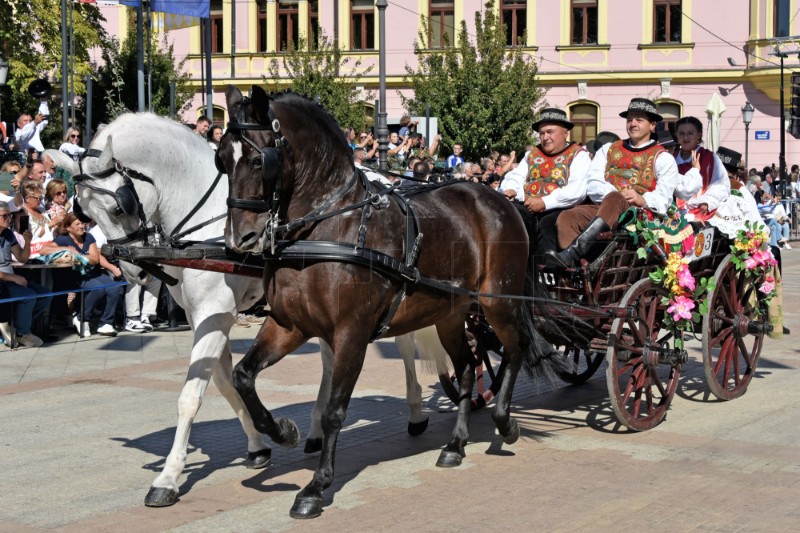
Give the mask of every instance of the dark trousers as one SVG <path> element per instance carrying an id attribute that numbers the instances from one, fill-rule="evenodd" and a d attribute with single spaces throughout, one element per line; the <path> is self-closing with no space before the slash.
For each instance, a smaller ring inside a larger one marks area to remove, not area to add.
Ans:
<path id="1" fill-rule="evenodd" d="M 556 244 L 557 233 L 556 228 L 556 222 L 563 209 L 556 209 L 548 211 L 535 213 L 529 211 L 522 202 L 515 201 L 511 203 L 516 207 L 523 219 L 530 240 L 529 256 L 537 263 L 543 263 L 543 259 L 547 251 L 557 251 Z"/>
<path id="2" fill-rule="evenodd" d="M 101 325 L 114 324 L 116 309 L 124 293 L 124 286 L 115 286 L 85 292 L 83 307 L 83 316 L 79 318 L 83 322 L 88 322 L 95 307 L 100 310 L 101 303 L 105 300 L 102 310 L 100 321 Z M 87 289 L 97 287 L 114 283 L 114 279 L 105 274 L 88 279 L 81 283 L 81 288 Z"/>

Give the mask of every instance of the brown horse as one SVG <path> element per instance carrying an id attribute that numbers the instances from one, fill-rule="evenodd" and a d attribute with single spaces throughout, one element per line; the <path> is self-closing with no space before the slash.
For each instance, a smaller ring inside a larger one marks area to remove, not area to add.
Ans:
<path id="1" fill-rule="evenodd" d="M 269 260 L 263 278 L 271 311 L 253 346 L 234 370 L 234 382 L 257 427 L 282 446 L 295 446 L 300 438 L 295 423 L 286 419 L 274 419 L 255 394 L 255 376 L 315 336 L 326 340 L 334 350 L 332 391 L 322 423 L 324 435 L 319 466 L 309 484 L 298 493 L 290 514 L 297 518 L 312 518 L 322 513 L 322 493 L 333 481 L 335 445 L 369 344 L 378 332 L 396 336 L 433 324 L 456 369 L 461 396 L 455 428 L 436 465 L 444 467 L 458 466 L 465 454 L 474 375 L 463 321 L 472 303 L 478 301 L 503 345 L 507 364 L 492 416 L 506 444 L 517 440 L 520 428 L 508 412 L 515 380 L 523 362 L 528 369 L 554 366 L 553 351 L 535 330 L 527 307 L 518 296 L 524 295 L 529 241 L 521 218 L 509 202 L 490 188 L 465 182 L 444 186 L 421 185 L 409 192 L 407 203 L 361 178 L 355 170 L 351 150 L 335 120 L 317 104 L 289 92 L 271 96 L 254 86 L 252 99 L 243 97 L 239 90 L 230 86 L 226 93 L 229 114 L 234 118 L 220 145 L 217 164 L 227 171 L 231 185 L 225 243 L 238 252 L 264 252 Z M 407 275 L 394 276 L 379 267 L 377 260 L 370 264 L 331 260 L 331 256 L 353 254 L 355 249 L 376 251 L 370 258 L 392 258 Z M 417 231 L 408 231 L 407 214 L 413 211 Z M 329 254 L 303 244 L 330 245 Z M 388 331 L 380 327 L 389 318 Z M 428 284 L 408 272 L 420 274 Z M 437 283 L 452 290 L 435 289 Z M 310 250 L 308 255 L 292 251 Z"/>

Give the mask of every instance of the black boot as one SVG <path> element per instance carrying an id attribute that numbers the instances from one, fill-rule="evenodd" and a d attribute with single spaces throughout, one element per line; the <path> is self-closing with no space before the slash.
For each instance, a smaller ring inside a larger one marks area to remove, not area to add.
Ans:
<path id="1" fill-rule="evenodd" d="M 598 240 L 600 233 L 609 232 L 611 228 L 599 217 L 595 217 L 583 233 L 577 237 L 573 243 L 567 248 L 558 253 L 548 252 L 548 254 L 554 263 L 565 268 L 570 268 L 579 263 L 580 259 L 586 256 L 592 247 Z"/>

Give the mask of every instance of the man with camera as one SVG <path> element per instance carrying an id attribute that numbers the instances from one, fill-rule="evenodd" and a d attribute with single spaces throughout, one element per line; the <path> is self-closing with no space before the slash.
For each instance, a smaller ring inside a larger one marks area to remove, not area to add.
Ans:
<path id="1" fill-rule="evenodd" d="M 531 239 L 531 254 L 538 258 L 538 263 L 547 252 L 556 252 L 556 220 L 562 211 L 575 205 L 584 199 L 586 192 L 586 176 L 591 164 L 591 156 L 580 144 L 566 141 L 574 125 L 567 118 L 566 112 L 556 108 L 547 108 L 542 110 L 538 121 L 533 124 L 533 129 L 539 134 L 540 144 L 525 154 L 516 168 L 507 172 L 498 189 L 513 202 L 522 216 Z"/>
<path id="2" fill-rule="evenodd" d="M 30 147 L 40 153 L 45 149 L 40 138 L 40 134 L 48 124 L 50 116 L 48 106 L 46 100 L 41 100 L 38 112 L 34 118 L 29 113 L 22 113 L 19 117 L 17 123 L 18 128 L 15 133 L 15 137 L 20 150 L 27 152 Z"/>

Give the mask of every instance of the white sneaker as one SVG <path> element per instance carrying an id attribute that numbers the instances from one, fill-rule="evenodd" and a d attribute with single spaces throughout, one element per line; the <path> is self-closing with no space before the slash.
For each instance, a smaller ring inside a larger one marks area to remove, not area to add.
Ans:
<path id="1" fill-rule="evenodd" d="M 150 330 L 143 325 L 139 320 L 131 319 L 127 319 L 124 329 L 129 332 L 140 333 L 145 332 Z"/>
<path id="2" fill-rule="evenodd" d="M 146 331 L 153 331 L 154 327 L 151 323 L 149 317 L 146 315 L 142 315 L 140 320 L 139 323 L 145 330 Z"/>
<path id="3" fill-rule="evenodd" d="M 87 338 L 91 336 L 90 330 L 90 326 L 88 322 L 81 322 L 76 314 L 73 318 L 73 325 L 76 329 L 77 333 L 80 338 Z"/>
<path id="4" fill-rule="evenodd" d="M 792 248 L 787 241 L 783 246 L 783 249 L 787 250 L 791 250 Z"/>
<path id="5" fill-rule="evenodd" d="M 19 345 L 25 347 L 40 347 L 43 343 L 42 339 L 31 333 L 30 334 L 17 336 L 16 340 Z"/>
<path id="6" fill-rule="evenodd" d="M 109 324 L 104 324 L 97 328 L 97 333 L 106 336 L 116 336 L 117 332 L 113 325 Z"/>

